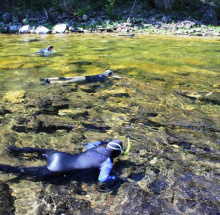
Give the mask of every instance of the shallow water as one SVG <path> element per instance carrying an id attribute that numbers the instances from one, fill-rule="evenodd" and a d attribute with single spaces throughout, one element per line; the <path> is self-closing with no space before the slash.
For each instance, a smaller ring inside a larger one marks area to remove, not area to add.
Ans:
<path id="1" fill-rule="evenodd" d="M 74 153 L 82 151 L 86 143 L 97 140 L 108 139 L 122 139 L 126 148 L 126 138 L 130 137 L 132 144 L 131 153 L 116 160 L 113 173 L 127 180 L 127 182 L 118 182 L 114 186 L 100 185 L 95 178 L 88 181 L 67 180 L 57 183 L 34 181 L 11 174 L 1 174 L 0 179 L 9 185 L 15 198 L 14 203 L 16 214 L 126 214 L 218 214 L 220 210 L 220 166 L 219 162 L 220 136 L 220 44 L 219 38 L 194 38 L 136 35 L 132 38 L 115 35 L 92 35 L 76 34 L 58 35 L 0 35 L 1 58 L 0 67 L 0 139 L 1 149 L 0 163 L 16 165 L 35 166 L 44 165 L 45 161 L 29 157 L 15 157 L 4 150 L 9 145 L 51 148 Z M 125 78 L 118 80 L 110 80 L 103 84 L 67 85 L 40 85 L 39 78 L 62 76 L 91 75 L 103 73 L 108 66 L 118 75 Z M 57 52 L 50 57 L 40 57 L 33 53 L 47 46 L 49 42 Z"/>

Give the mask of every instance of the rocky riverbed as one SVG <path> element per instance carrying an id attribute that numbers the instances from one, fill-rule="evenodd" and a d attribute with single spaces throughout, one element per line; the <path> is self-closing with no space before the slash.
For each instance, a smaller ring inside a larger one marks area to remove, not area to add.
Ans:
<path id="1" fill-rule="evenodd" d="M 30 34 L 12 35 L 0 34 L 2 44 L 0 68 L 0 163 L 23 166 L 42 166 L 46 162 L 37 156 L 23 155 L 15 156 L 7 151 L 7 146 L 51 148 L 71 153 L 81 153 L 88 142 L 110 139 L 121 139 L 126 149 L 128 136 L 132 145 L 129 154 L 116 159 L 112 173 L 118 179 L 113 185 L 98 183 L 98 172 L 82 172 L 57 178 L 50 181 L 38 181 L 31 177 L 18 176 L 14 174 L 0 174 L 1 186 L 0 190 L 2 207 L 1 212 L 5 214 L 89 214 L 166 214 L 219 215 L 220 179 L 219 153 L 220 149 L 220 113 L 219 48 L 218 38 L 177 37 L 150 36 L 138 35 L 134 37 L 120 37 L 113 34 L 78 34 L 73 36 L 69 34 L 52 34 L 42 35 Z M 111 79 L 104 83 L 59 85 L 54 84 L 40 85 L 40 78 L 59 76 L 93 75 L 102 73 L 109 64 L 116 74 L 125 78 L 119 80 Z M 35 52 L 46 45 L 50 40 L 58 52 L 48 57 L 35 56 Z"/>
<path id="2" fill-rule="evenodd" d="M 17 96 L 8 92 L 3 99 L 6 103 L 1 106 L 1 122 L 5 129 L 1 138 L 1 144 L 5 145 L 12 144 L 18 146 L 50 147 L 54 146 L 68 152 L 81 152 L 85 143 L 89 140 L 112 138 L 112 134 L 121 138 L 126 146 L 126 137 L 131 137 L 132 149 L 128 156 L 120 157 L 115 165 L 113 174 L 127 180 L 119 180 L 113 185 L 109 186 L 97 183 L 97 174 L 87 172 L 58 179 L 40 186 L 35 191 L 35 214 L 82 214 L 122 214 L 126 213 L 151 214 L 167 213 L 174 214 L 216 214 L 220 211 L 219 204 L 219 136 L 219 122 L 215 112 L 206 115 L 192 107 L 195 98 L 200 103 L 212 103 L 219 104 L 219 93 L 201 92 L 194 91 L 190 92 L 175 90 L 171 91 L 172 98 L 165 92 L 153 85 L 134 81 L 118 81 L 113 85 L 109 83 L 100 88 L 100 84 L 91 84 L 84 86 L 48 86 L 39 87 L 33 91 L 28 90 L 17 92 Z M 27 205 L 16 210 L 20 214 L 29 211 Z M 18 194 L 20 189 L 30 189 L 29 184 L 25 188 L 20 184 L 20 188 L 16 186 Z M 26 156 L 26 163 L 36 159 Z M 1 194 L 8 202 L 8 195 Z M 32 208 L 30 200 L 26 196 L 28 203 Z M 22 198 L 16 195 L 17 201 Z M 184 104 L 185 108 L 177 107 Z M 14 189 L 14 185 L 9 182 Z"/>
<path id="3" fill-rule="evenodd" d="M 131 34 L 135 33 L 156 34 L 182 35 L 197 36 L 220 36 L 220 30 L 218 16 L 217 12 L 213 9 L 205 5 L 200 11 L 201 17 L 199 20 L 176 13 L 169 14 L 151 9 L 136 9 L 130 18 L 129 15 L 129 9 L 125 10 L 117 9 L 114 14 L 120 14 L 120 18 L 116 20 L 111 19 L 110 17 L 103 12 L 91 12 L 78 17 L 72 15 L 62 14 L 64 15 L 58 14 L 52 11 L 44 12 L 34 12 L 26 11 L 25 14 L 17 13 L 0 13 L 0 33 L 20 33 L 24 34 L 33 33 L 38 34 L 61 33 L 69 33 L 73 32 L 78 33 L 93 33 L 112 32 L 122 34 Z"/>

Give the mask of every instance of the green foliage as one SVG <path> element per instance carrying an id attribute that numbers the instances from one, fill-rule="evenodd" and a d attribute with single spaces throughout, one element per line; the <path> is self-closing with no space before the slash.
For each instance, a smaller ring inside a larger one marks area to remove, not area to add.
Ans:
<path id="1" fill-rule="evenodd" d="M 31 10 L 36 11 L 43 10 L 43 8 L 48 8 L 52 5 L 52 1 L 50 0 L 40 0 L 36 1 L 32 0 L 10 0 L 9 3 L 10 1 L 11 9 L 13 10 L 22 11 L 30 9 Z"/>
<path id="2" fill-rule="evenodd" d="M 91 8 L 90 4 L 89 6 L 88 4 L 87 7 L 80 9 L 78 9 L 76 13 L 78 17 L 81 17 L 88 12 Z"/>
<path id="3" fill-rule="evenodd" d="M 113 14 L 114 6 L 115 1 L 113 0 L 107 0 L 108 2 L 109 3 L 105 4 L 105 11 L 107 15 L 111 16 Z"/>
<path id="4" fill-rule="evenodd" d="M 0 7 L 3 11 L 7 9 L 8 12 L 13 11 L 17 12 L 21 11 L 23 12 L 29 9 L 33 11 L 41 11 L 45 8 L 47 10 L 51 8 L 60 13 L 75 14 L 80 17 L 87 13 L 90 9 L 95 11 L 100 10 L 104 11 L 108 15 L 110 19 L 119 19 L 121 15 L 117 12 L 117 8 L 121 8 L 127 5 L 126 9 L 132 7 L 134 0 L 36 0 L 2 0 Z M 216 13 L 220 14 L 220 0 L 159 0 L 138 0 L 135 7 L 136 12 L 137 14 L 137 9 L 141 6 L 147 10 L 148 6 L 155 7 L 159 8 L 163 10 L 176 11 L 183 13 L 192 17 L 199 18 L 200 14 L 198 13 L 199 9 L 205 5 L 207 5 L 215 9 Z M 220 15 L 217 17 L 220 19 Z"/>

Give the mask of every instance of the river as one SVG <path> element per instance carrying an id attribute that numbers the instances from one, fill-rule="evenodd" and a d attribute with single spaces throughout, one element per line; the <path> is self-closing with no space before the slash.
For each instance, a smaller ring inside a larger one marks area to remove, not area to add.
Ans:
<path id="1" fill-rule="evenodd" d="M 80 174 L 51 181 L 43 181 L 13 174 L 0 174 L 1 187 L 8 187 L 10 199 L 2 188 L 0 192 L 11 205 L 4 204 L 3 210 L 11 210 L 18 214 L 125 214 L 196 214 L 212 215 L 220 214 L 220 71 L 220 38 L 208 38 L 137 35 L 133 37 L 119 36 L 115 34 L 57 34 L 55 35 L 0 35 L 0 89 L 0 141 L 1 149 L 0 163 L 16 166 L 35 166 L 44 165 L 45 161 L 37 156 L 26 155 L 14 156 L 5 149 L 10 145 L 21 147 L 36 147 L 49 148 L 72 153 L 82 152 L 86 143 L 98 140 L 121 139 L 125 149 L 127 145 L 127 137 L 131 142 L 131 149 L 128 155 L 120 156 L 115 162 L 112 175 L 118 176 L 118 181 L 112 185 L 98 183 L 96 173 Z M 104 83 L 62 85 L 58 84 L 41 85 L 40 78 L 53 77 L 94 75 L 103 73 L 109 66 L 121 79 L 111 78 Z M 53 45 L 56 52 L 48 57 L 37 56 L 35 53 L 49 44 Z"/>

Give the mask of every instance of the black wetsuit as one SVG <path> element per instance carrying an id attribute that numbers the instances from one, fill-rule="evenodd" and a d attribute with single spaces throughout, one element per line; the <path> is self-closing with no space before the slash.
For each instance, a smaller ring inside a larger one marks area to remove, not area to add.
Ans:
<path id="1" fill-rule="evenodd" d="M 106 81 L 108 78 L 105 74 L 99 74 L 101 75 L 86 76 L 85 75 L 86 80 L 85 78 L 85 83 L 89 83 L 102 82 Z"/>
<path id="2" fill-rule="evenodd" d="M 98 142 L 88 143 L 86 151 L 79 154 L 71 154 L 50 149 L 33 148 L 31 147 L 18 148 L 14 146 L 8 148 L 11 152 L 16 153 L 37 153 L 41 155 L 47 159 L 47 165 L 36 167 L 25 167 L 17 166 L 15 167 L 10 165 L 0 164 L 0 170 L 9 173 L 17 173 L 23 175 L 28 175 L 36 177 L 40 179 L 44 179 L 50 177 L 54 175 L 62 175 L 60 174 L 75 172 L 79 170 L 92 169 L 99 169 L 100 171 L 99 177 L 99 181 L 104 182 L 112 180 L 116 180 L 114 176 L 108 176 L 113 166 L 112 162 L 113 160 L 113 150 L 109 149 L 105 147 L 96 147 L 106 142 L 102 142 L 96 141 Z"/>

